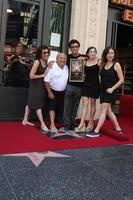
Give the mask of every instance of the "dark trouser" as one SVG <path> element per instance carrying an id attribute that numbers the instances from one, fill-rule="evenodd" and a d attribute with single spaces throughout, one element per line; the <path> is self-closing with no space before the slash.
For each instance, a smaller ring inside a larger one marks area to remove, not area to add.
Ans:
<path id="1" fill-rule="evenodd" d="M 67 85 L 66 92 L 65 91 L 64 107 L 64 125 L 67 126 L 71 126 L 73 123 L 74 125 L 74 123 L 76 116 L 79 104 L 80 101 L 82 88 L 80 87 L 75 86 Z"/>

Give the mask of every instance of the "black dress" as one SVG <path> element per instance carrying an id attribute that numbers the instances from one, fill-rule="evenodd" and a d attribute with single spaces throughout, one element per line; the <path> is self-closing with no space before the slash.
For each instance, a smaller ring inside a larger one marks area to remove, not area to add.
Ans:
<path id="1" fill-rule="evenodd" d="M 117 98 L 117 89 L 112 92 L 114 93 L 110 94 L 105 91 L 107 90 L 105 89 L 110 88 L 118 82 L 118 77 L 117 73 L 114 68 L 114 64 L 115 65 L 114 63 L 109 69 L 105 69 L 105 67 L 103 67 L 100 74 L 101 76 L 101 85 L 100 100 L 101 103 L 115 103 L 115 101 Z"/>
<path id="2" fill-rule="evenodd" d="M 40 79 L 32 79 L 30 80 L 29 91 L 28 102 L 27 104 L 30 109 L 36 109 L 43 108 L 44 106 L 44 99 L 46 91 L 44 85 L 44 79 L 42 78 L 38 78 Z M 40 62 L 38 63 L 40 63 L 37 70 L 36 75 L 40 75 L 44 73 L 46 68 L 43 67 Z"/>
<path id="3" fill-rule="evenodd" d="M 85 66 L 85 79 L 82 91 L 82 96 L 88 97 L 95 98 L 95 99 L 99 97 L 100 88 L 99 77 L 99 68 L 98 64 L 94 64 L 96 65 L 89 66 Z"/>

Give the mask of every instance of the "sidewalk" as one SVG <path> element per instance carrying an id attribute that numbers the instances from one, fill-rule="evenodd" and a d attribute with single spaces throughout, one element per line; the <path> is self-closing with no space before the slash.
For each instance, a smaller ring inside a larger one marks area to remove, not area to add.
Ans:
<path id="1" fill-rule="evenodd" d="M 59 156 L 55 157 L 51 154 L 43 159 L 37 167 L 28 156 L 23 157 L 23 156 L 18 157 L 14 156 L 0 156 L 0 200 L 133 200 L 133 145 L 122 145 L 115 147 L 105 147 L 86 149 L 80 149 L 60 151 L 53 153 L 58 153 L 57 155 L 63 154 L 64 156 Z M 42 154 L 46 156 L 46 153 Z"/>

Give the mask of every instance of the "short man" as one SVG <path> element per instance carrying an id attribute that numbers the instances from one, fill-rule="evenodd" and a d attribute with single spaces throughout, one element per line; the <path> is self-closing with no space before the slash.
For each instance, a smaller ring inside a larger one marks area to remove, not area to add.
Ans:
<path id="1" fill-rule="evenodd" d="M 66 131 L 73 130 L 74 130 L 75 126 L 76 125 L 74 125 L 77 112 L 81 96 L 82 87 L 83 83 L 81 82 L 69 82 L 68 80 L 68 83 L 65 94 L 64 105 L 64 128 Z M 69 70 L 70 68 L 70 60 L 73 59 L 84 59 L 82 58 L 86 56 L 79 54 L 80 42 L 74 39 L 69 42 L 69 46 L 71 53 L 72 54 L 68 54 L 67 59 L 67 63 Z"/>
<path id="2" fill-rule="evenodd" d="M 55 115 L 58 107 L 59 109 L 60 107 L 60 106 L 64 100 L 64 91 L 66 88 L 67 83 L 68 79 L 68 68 L 66 64 L 67 57 L 66 56 L 64 53 L 59 53 L 57 56 L 56 60 L 51 67 L 49 67 L 48 71 L 44 79 L 46 88 L 48 93 L 49 101 L 49 112 L 51 125 L 50 126 L 51 131 L 56 132 L 57 130 L 56 126 L 55 125 Z"/>

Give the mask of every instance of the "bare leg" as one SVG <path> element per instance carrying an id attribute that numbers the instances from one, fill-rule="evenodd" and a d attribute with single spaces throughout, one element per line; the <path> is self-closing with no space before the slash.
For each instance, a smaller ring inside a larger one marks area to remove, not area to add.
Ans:
<path id="1" fill-rule="evenodd" d="M 97 126 L 94 131 L 97 133 L 99 133 L 99 131 L 103 124 L 106 118 L 107 111 L 110 105 L 110 103 L 102 103 L 101 108 L 100 115 Z"/>
<path id="2" fill-rule="evenodd" d="M 24 125 L 29 125 L 34 126 L 34 124 L 28 121 L 29 113 L 30 115 L 30 110 L 28 106 L 29 105 L 26 105 L 25 110 L 24 117 L 22 123 Z"/>
<path id="3" fill-rule="evenodd" d="M 92 130 L 94 126 L 93 119 L 95 115 L 96 109 L 96 99 L 92 98 L 90 100 L 91 105 L 90 112 L 90 118 L 89 122 L 87 126 L 87 128 L 90 132 Z"/>
<path id="4" fill-rule="evenodd" d="M 89 98 L 87 97 L 82 97 L 82 108 L 81 121 L 79 125 L 79 126 L 83 124 L 84 124 L 87 112 L 89 102 Z"/>
<path id="5" fill-rule="evenodd" d="M 43 120 L 42 110 L 41 109 L 37 109 L 36 112 L 36 113 L 41 124 L 41 129 L 45 131 L 48 131 L 48 129 Z"/>
<path id="6" fill-rule="evenodd" d="M 107 111 L 107 114 L 110 120 L 114 126 L 116 130 L 119 130 L 117 131 L 121 130 L 121 129 L 118 123 L 117 119 L 115 115 L 112 111 L 111 106 L 110 106 Z"/>
<path id="7" fill-rule="evenodd" d="M 50 110 L 49 112 L 51 125 L 50 124 L 50 128 L 51 130 L 56 132 L 57 130 L 56 126 L 55 125 L 55 111 L 54 110 Z"/>
<path id="8" fill-rule="evenodd" d="M 82 97 L 82 109 L 81 113 L 82 111 L 81 116 L 81 120 L 79 126 L 75 128 L 75 131 L 78 132 L 84 132 L 86 127 L 85 124 L 85 119 L 87 112 L 89 102 L 89 98 L 87 97 Z"/>

